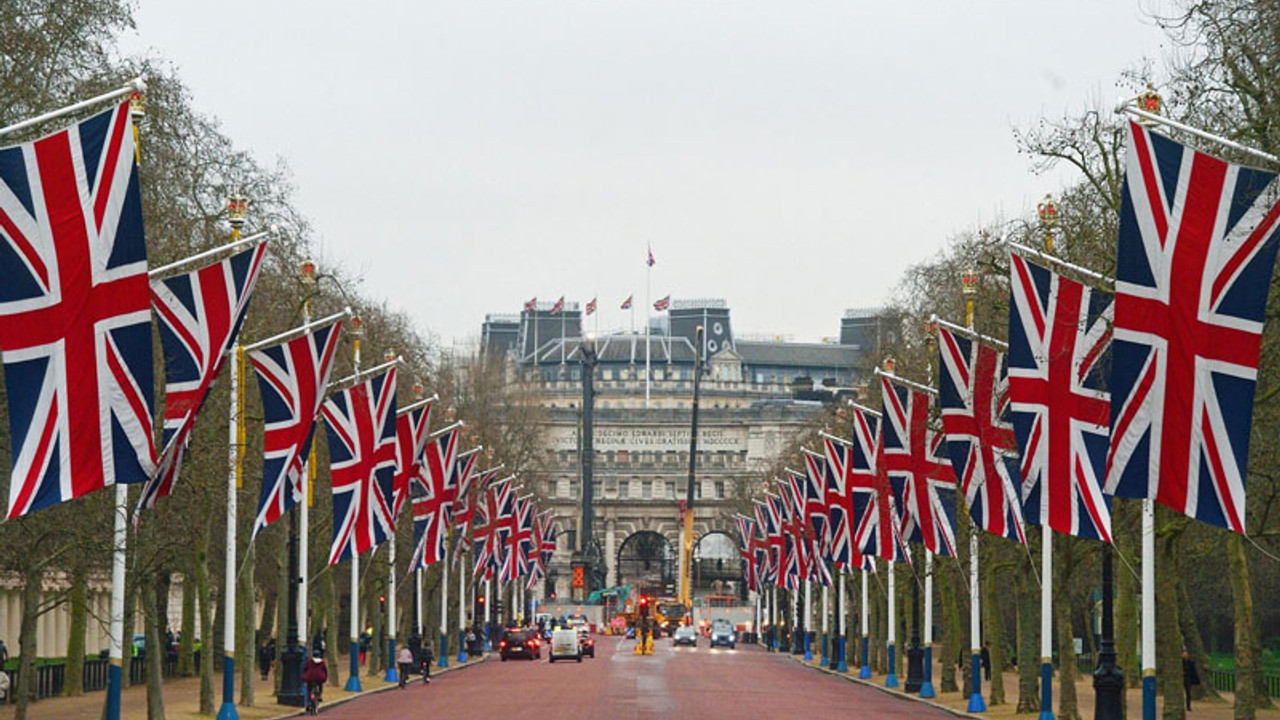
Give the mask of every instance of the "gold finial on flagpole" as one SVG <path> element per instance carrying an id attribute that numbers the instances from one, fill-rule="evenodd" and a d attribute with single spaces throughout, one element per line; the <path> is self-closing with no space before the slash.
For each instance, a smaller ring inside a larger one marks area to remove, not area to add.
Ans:
<path id="1" fill-rule="evenodd" d="M 1043 201 L 1038 204 L 1037 209 L 1041 225 L 1044 231 L 1044 247 L 1046 252 L 1052 253 L 1054 249 L 1053 232 L 1059 221 L 1059 212 L 1051 194 L 1046 194 Z"/>
<path id="2" fill-rule="evenodd" d="M 972 331 L 974 324 L 974 300 L 978 290 L 980 282 L 980 277 L 976 269 L 971 265 L 967 265 L 961 276 L 961 290 L 965 300 L 966 316 L 966 326 Z"/>
<path id="3" fill-rule="evenodd" d="M 242 194 L 237 187 L 228 198 L 227 203 L 227 216 L 232 229 L 232 242 L 239 240 L 242 228 L 247 217 L 247 208 L 249 204 L 249 199 Z"/>
<path id="4" fill-rule="evenodd" d="M 1136 103 L 1139 109 L 1147 113 L 1154 115 L 1160 115 L 1163 107 L 1163 101 L 1162 97 L 1151 82 L 1147 82 L 1145 91 L 1137 96 Z M 1149 127 L 1155 124 L 1155 121 L 1144 118 L 1139 118 L 1137 122 L 1145 126 Z"/>
<path id="5" fill-rule="evenodd" d="M 129 95 L 129 108 L 135 145 L 135 163 L 140 165 L 140 137 L 139 128 L 146 116 L 146 108 L 144 96 L 140 90 L 135 89 Z"/>

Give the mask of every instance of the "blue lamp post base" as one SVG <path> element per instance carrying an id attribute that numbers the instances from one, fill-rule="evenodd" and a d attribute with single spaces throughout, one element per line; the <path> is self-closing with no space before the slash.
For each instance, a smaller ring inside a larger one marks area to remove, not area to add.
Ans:
<path id="1" fill-rule="evenodd" d="M 1039 720 L 1054 720 L 1054 714 L 1052 708 L 1052 704 L 1053 668 L 1051 662 L 1042 662 L 1041 669 L 1041 709 L 1039 715 Z"/>
<path id="2" fill-rule="evenodd" d="M 359 644 L 357 640 L 352 640 L 349 647 L 350 661 L 349 676 L 344 688 L 345 692 L 357 693 L 362 691 L 362 685 L 359 679 Z"/>
<path id="3" fill-rule="evenodd" d="M 1156 679 L 1154 675 L 1143 674 L 1141 687 L 1142 693 L 1142 714 L 1143 720 L 1155 720 L 1156 716 Z"/>
<path id="4" fill-rule="evenodd" d="M 888 646 L 888 655 L 889 667 L 885 682 L 885 687 L 891 688 L 895 688 L 899 687 L 899 682 L 896 673 L 896 649 L 894 644 L 890 643 Z"/>
<path id="5" fill-rule="evenodd" d="M 860 656 L 861 660 L 859 674 L 859 679 L 868 679 L 872 676 L 869 666 L 869 638 L 864 635 L 860 641 Z"/>
<path id="6" fill-rule="evenodd" d="M 924 648 L 923 665 L 923 679 L 919 693 L 920 698 L 932 698 L 936 697 L 935 689 L 932 683 L 932 646 L 927 644 Z"/>
<path id="7" fill-rule="evenodd" d="M 447 634 L 442 632 L 440 635 L 440 651 L 438 655 L 438 661 L 437 666 L 440 668 L 446 668 L 449 666 L 448 655 L 448 641 Z"/>
<path id="8" fill-rule="evenodd" d="M 234 701 L 235 669 L 234 656 L 229 654 L 224 657 L 223 670 L 223 701 L 219 709 L 217 720 L 240 720 Z M 114 672 L 120 672 L 120 668 L 114 666 L 110 669 Z M 120 707 L 117 702 L 116 708 Z M 119 683 L 115 686 L 119 688 Z"/>
<path id="9" fill-rule="evenodd" d="M 458 663 L 466 663 L 468 660 L 466 649 L 466 634 L 464 630 L 459 632 L 459 651 L 456 659 Z"/>
<path id="10" fill-rule="evenodd" d="M 384 676 L 384 681 L 390 683 L 399 682 L 396 659 L 396 641 L 393 636 L 388 639 L 388 668 Z"/>
<path id="11" fill-rule="evenodd" d="M 842 637 L 838 639 L 837 671 L 843 673 L 847 673 L 849 669 L 847 662 L 847 638 Z"/>

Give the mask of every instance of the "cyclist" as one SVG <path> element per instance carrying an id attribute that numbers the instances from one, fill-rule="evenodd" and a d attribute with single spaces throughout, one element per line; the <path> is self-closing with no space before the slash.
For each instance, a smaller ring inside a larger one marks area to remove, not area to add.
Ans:
<path id="1" fill-rule="evenodd" d="M 306 665 L 301 678 L 307 689 L 307 709 L 309 713 L 314 715 L 317 711 L 318 706 L 322 699 L 322 691 L 327 678 L 327 668 L 323 656 L 317 651 Z"/>

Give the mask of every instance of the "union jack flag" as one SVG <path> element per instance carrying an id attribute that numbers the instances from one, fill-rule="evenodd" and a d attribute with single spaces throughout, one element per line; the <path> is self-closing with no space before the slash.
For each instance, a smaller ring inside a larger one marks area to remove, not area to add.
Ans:
<path id="1" fill-rule="evenodd" d="M 653 308 L 659 312 L 668 310 L 670 305 L 670 296 L 668 295 L 654 302 Z"/>
<path id="2" fill-rule="evenodd" d="M 0 149 L 0 318 L 0 358 L 4 365 L 11 435 L 11 466 L 8 517 L 12 519 L 116 483 L 142 483 L 155 474 L 157 460 L 153 437 L 154 383 L 146 248 L 131 121 L 127 101 L 110 110 L 33 142 Z"/>
<path id="3" fill-rule="evenodd" d="M 755 500 L 754 504 L 756 520 L 759 527 L 762 541 L 761 546 L 764 557 L 760 565 L 760 578 L 762 584 L 778 584 L 778 570 L 780 566 L 780 556 L 781 540 L 777 518 L 773 517 L 773 507 L 766 501 Z"/>
<path id="4" fill-rule="evenodd" d="M 853 446 L 829 437 L 824 437 L 824 446 L 829 481 L 826 490 L 826 501 L 829 517 L 831 560 L 835 563 L 850 569 L 863 567 L 864 560 L 855 538 L 855 530 L 866 510 L 868 492 L 873 486 L 874 476 L 864 458 L 864 464 L 860 466 L 856 460 Z M 874 452 L 874 438 L 868 447 Z"/>
<path id="5" fill-rule="evenodd" d="M 407 411 L 398 411 L 396 418 L 396 471 L 393 488 L 392 511 L 393 526 L 400 516 L 401 511 L 411 494 L 411 486 L 414 481 L 422 482 L 423 458 L 429 435 L 429 428 L 432 404 L 428 403 Z"/>
<path id="6" fill-rule="evenodd" d="M 1007 418 L 1009 381 L 1004 354 L 938 324 L 940 366 L 939 397 L 946 444 L 954 472 L 960 479 L 960 488 L 975 524 L 987 532 L 1026 544 L 1021 510 L 1019 467 L 1013 427 Z"/>
<path id="7" fill-rule="evenodd" d="M 777 495 L 768 495 L 765 499 L 768 520 L 772 523 L 772 533 L 768 538 L 770 545 L 770 552 L 774 562 L 774 581 L 778 588 L 793 589 L 798 586 L 799 569 L 793 543 L 788 540 L 792 534 L 787 509 L 787 501 Z"/>
<path id="8" fill-rule="evenodd" d="M 1130 122 L 1118 239 L 1115 311 L 1114 363 L 1110 384 L 1115 400 L 1111 407 L 1112 434 L 1107 467 L 1107 492 L 1124 497 L 1146 497 L 1198 520 L 1244 534 L 1247 467 L 1254 395 L 1268 292 L 1275 262 L 1280 209 L 1274 173 L 1231 164 Z"/>
<path id="9" fill-rule="evenodd" d="M 537 301 L 536 297 L 526 302 L 523 309 L 527 312 L 535 312 L 537 305 Z"/>
<path id="10" fill-rule="evenodd" d="M 264 415 L 264 452 L 262 488 L 252 536 L 274 522 L 303 497 L 302 472 L 304 459 L 310 451 L 315 420 L 319 413 L 342 327 L 339 321 L 281 344 L 247 353 L 257 374 Z"/>
<path id="11" fill-rule="evenodd" d="M 905 509 L 902 521 L 902 537 L 909 542 L 920 542 L 933 554 L 955 556 L 955 503 L 956 479 L 946 455 L 942 434 L 929 429 L 930 395 L 922 390 L 906 387 L 881 375 L 884 414 L 881 461 L 895 493 L 903 499 Z"/>
<path id="12" fill-rule="evenodd" d="M 1090 288 L 1013 254 L 1011 258 L 1010 345 L 1008 360 L 1010 414 L 1021 459 L 1023 513 L 1028 523 L 1046 525 L 1057 532 L 1111 542 L 1109 500 L 1102 491 L 1109 433 L 1109 397 L 1105 389 L 1105 371 L 1111 339 L 1112 296 Z"/>
<path id="13" fill-rule="evenodd" d="M 396 470 L 396 369 L 393 364 L 387 371 L 335 394 L 324 402 L 322 409 L 328 431 L 333 498 L 334 528 L 328 565 L 352 558 L 380 544 L 394 533 L 393 492 Z"/>
<path id="14" fill-rule="evenodd" d="M 457 491 L 455 467 L 458 453 L 459 428 L 445 431 L 435 438 L 429 438 L 424 453 L 424 476 L 419 477 L 425 491 L 419 510 L 419 501 L 415 499 L 415 531 L 420 518 L 424 524 L 415 549 L 415 557 L 421 555 L 420 562 L 425 567 L 438 561 L 446 559 L 448 531 L 452 523 L 452 507 Z"/>
<path id="15" fill-rule="evenodd" d="M 598 307 L 597 302 L 598 298 L 594 298 L 586 304 L 585 309 L 585 314 L 590 315 L 594 313 Z"/>
<path id="16" fill-rule="evenodd" d="M 804 499 L 804 511 L 811 531 L 812 545 L 814 553 L 829 561 L 831 554 L 831 533 L 829 511 L 827 500 L 828 487 L 834 484 L 834 478 L 824 455 L 807 450 L 803 452 L 805 463 L 805 471 L 801 477 Z"/>
<path id="17" fill-rule="evenodd" d="M 565 296 L 561 296 L 553 305 L 551 309 L 550 314 L 555 315 L 559 314 L 563 311 L 565 302 L 564 297 Z"/>
<path id="18" fill-rule="evenodd" d="M 883 443 L 879 416 L 856 407 L 851 416 L 853 429 L 851 449 L 853 453 L 852 464 L 854 471 L 849 477 L 854 495 L 854 512 L 858 520 L 854 535 L 855 542 L 860 552 L 867 558 L 879 557 L 889 561 L 910 563 L 900 531 L 900 522 L 896 500 L 882 463 Z M 866 496 L 861 507 L 859 496 Z"/>
<path id="19" fill-rule="evenodd" d="M 740 556 L 744 581 L 751 592 L 759 592 L 759 584 L 758 569 L 756 565 L 754 552 L 757 542 L 756 538 L 755 521 L 740 515 L 735 518 L 740 537 Z"/>
<path id="20" fill-rule="evenodd" d="M 439 517 L 442 512 L 442 508 L 439 498 L 435 496 L 429 484 L 419 483 L 411 483 L 411 508 L 413 516 L 414 548 L 409 564 L 410 570 L 423 569 L 444 558 L 444 549 L 436 545 L 436 537 L 427 531 L 444 523 Z"/>
<path id="21" fill-rule="evenodd" d="M 802 492 L 803 478 L 796 473 L 788 472 L 788 481 L 780 484 L 780 491 L 783 499 L 781 505 L 784 511 L 784 567 L 788 575 L 788 589 L 795 589 L 799 583 L 808 579 L 812 564 L 810 557 L 812 545 L 812 531 L 805 517 Z"/>
<path id="22" fill-rule="evenodd" d="M 655 258 L 652 252 L 651 248 L 647 248 L 647 264 L 650 268 L 656 263 Z"/>
<path id="23" fill-rule="evenodd" d="M 503 559 L 503 550 L 509 531 L 509 524 L 515 513 L 515 496 L 509 478 L 491 483 L 485 495 L 485 505 L 481 510 L 485 522 L 473 531 L 474 545 L 478 549 L 473 560 L 474 576 L 489 579 L 498 571 Z"/>
<path id="24" fill-rule="evenodd" d="M 265 255 L 266 243 L 260 244 L 197 270 L 152 283 L 152 303 L 158 317 L 166 372 L 163 445 L 156 474 L 145 483 L 134 517 L 136 523 L 141 509 L 154 507 L 158 499 L 168 496 L 176 484 L 195 419 L 238 336 Z"/>
<path id="25" fill-rule="evenodd" d="M 526 497 L 515 500 L 515 511 L 511 523 L 511 531 L 506 540 L 505 556 L 502 561 L 499 573 L 499 581 L 504 583 L 512 581 L 527 574 L 528 570 L 527 564 L 529 547 L 533 545 L 532 523 L 534 508 L 531 499 Z"/>
<path id="26" fill-rule="evenodd" d="M 457 531 L 458 540 L 455 544 L 452 562 L 457 565 L 465 551 L 469 549 L 469 538 L 479 499 L 483 494 L 489 482 L 497 476 L 500 468 L 493 468 L 478 472 L 474 472 L 474 465 L 479 458 L 479 454 L 473 454 L 464 459 L 459 489 L 452 513 L 454 525 Z"/>
<path id="27" fill-rule="evenodd" d="M 629 295 L 627 299 L 621 304 L 620 309 L 625 310 L 632 308 L 633 299 L 633 295 Z"/>

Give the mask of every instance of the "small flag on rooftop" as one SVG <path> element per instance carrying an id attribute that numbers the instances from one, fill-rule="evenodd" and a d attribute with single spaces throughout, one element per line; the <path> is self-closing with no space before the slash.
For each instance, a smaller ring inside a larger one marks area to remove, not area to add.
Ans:
<path id="1" fill-rule="evenodd" d="M 598 302 L 598 298 L 594 298 L 586 304 L 585 309 L 585 315 L 591 315 L 596 311 Z"/>
<path id="2" fill-rule="evenodd" d="M 554 304 L 551 309 L 551 314 L 554 315 L 560 314 L 564 308 L 564 296 L 561 296 Z"/>
<path id="3" fill-rule="evenodd" d="M 627 299 L 625 299 L 621 305 L 620 309 L 627 310 L 632 308 L 633 300 L 634 295 L 629 295 Z"/>
<path id="4" fill-rule="evenodd" d="M 537 301 L 536 297 L 531 299 L 525 303 L 524 308 L 526 312 L 534 312 L 536 309 Z"/>
<path id="5" fill-rule="evenodd" d="M 665 311 L 669 309 L 670 303 L 670 296 L 668 295 L 654 302 L 654 309 L 657 311 Z"/>

